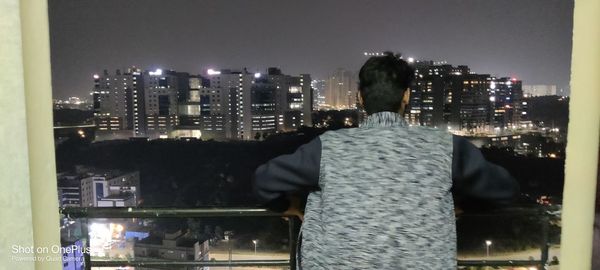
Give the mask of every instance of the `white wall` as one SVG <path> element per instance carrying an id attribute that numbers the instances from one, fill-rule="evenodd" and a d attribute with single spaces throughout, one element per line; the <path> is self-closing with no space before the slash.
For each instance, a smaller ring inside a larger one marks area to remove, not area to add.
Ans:
<path id="1" fill-rule="evenodd" d="M 2 67 L 7 67 L 0 74 L 0 116 L 0 146 L 0 185 L 3 189 L 0 193 L 0 260 L 0 269 L 34 269 L 34 262 L 20 262 L 12 259 L 13 254 L 12 245 L 27 247 L 33 246 L 33 233 L 28 160 L 26 114 L 22 57 L 21 44 L 21 27 L 18 0 L 0 0 L 0 62 Z"/>

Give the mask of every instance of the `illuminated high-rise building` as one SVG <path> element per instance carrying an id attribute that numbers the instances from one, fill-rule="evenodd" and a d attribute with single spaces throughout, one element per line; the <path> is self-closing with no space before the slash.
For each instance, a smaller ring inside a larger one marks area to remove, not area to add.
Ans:
<path id="1" fill-rule="evenodd" d="M 93 104 L 95 120 L 97 128 L 96 136 L 98 140 L 106 139 L 125 138 L 136 136 L 145 136 L 145 120 L 140 113 L 144 112 L 145 105 L 143 93 L 144 91 L 142 75 L 140 70 L 135 68 L 131 68 L 124 71 L 118 70 L 112 75 L 106 70 L 101 74 L 97 74 L 93 75 L 94 82 L 93 97 Z"/>
<path id="2" fill-rule="evenodd" d="M 97 128 L 97 140 L 136 137 L 147 137 L 152 139 L 169 137 L 169 133 L 178 125 L 177 109 L 178 95 L 183 92 L 179 87 L 182 74 L 172 71 L 165 71 L 158 69 L 151 71 L 142 71 L 136 68 L 129 68 L 123 72 L 119 69 L 112 75 L 106 70 L 100 75 L 94 75 L 94 90 L 93 94 L 94 104 L 94 110 Z"/>
<path id="3" fill-rule="evenodd" d="M 311 90 L 311 77 L 307 74 L 302 74 L 298 76 L 284 75 L 279 68 L 269 68 L 267 72 L 268 81 L 276 87 L 276 104 L 277 126 L 277 131 L 292 131 L 297 129 L 301 126 L 312 126 L 313 94 Z"/>
<path id="4" fill-rule="evenodd" d="M 266 74 L 258 72 L 250 72 L 246 69 L 238 70 L 225 69 L 221 70 L 208 69 L 207 76 L 210 81 L 210 88 L 228 94 L 226 122 L 230 123 L 227 127 L 231 130 L 227 138 L 245 139 L 245 140 L 257 138 L 257 133 L 262 136 L 281 131 L 290 131 L 298 129 L 302 125 L 308 126 L 312 124 L 311 115 L 312 103 L 311 98 L 310 75 L 304 74 L 297 76 L 284 75 L 278 68 L 269 68 Z"/>
<path id="5" fill-rule="evenodd" d="M 258 73 L 251 88 L 251 122 L 252 120 L 251 128 L 253 137 L 258 138 L 261 136 L 266 136 L 265 134 L 275 133 L 277 130 L 277 120 L 278 116 L 277 111 L 277 85 L 270 83 L 266 76 L 259 76 Z"/>
<path id="6" fill-rule="evenodd" d="M 410 90 L 411 92 L 409 105 L 405 115 L 409 123 L 415 125 L 421 125 L 437 127 L 455 126 L 459 126 L 460 105 L 463 95 L 465 76 L 470 76 L 470 69 L 466 66 L 460 66 L 454 67 L 443 62 L 423 61 L 413 61 L 411 63 L 415 70 L 415 80 Z"/>
<path id="7" fill-rule="evenodd" d="M 456 126 L 458 129 L 477 132 L 485 132 L 489 127 L 490 94 L 489 93 L 489 75 L 485 74 L 468 74 L 459 76 L 458 75 L 456 84 L 458 85 L 457 93 L 453 94 L 453 103 L 456 102 L 453 107 L 458 108 L 458 114 L 452 114 L 451 121 L 452 126 Z"/>
<path id="8" fill-rule="evenodd" d="M 555 85 L 522 85 L 523 93 L 530 97 L 543 96 L 549 96 L 562 94 L 561 90 L 557 90 L 557 86 Z"/>
<path id="9" fill-rule="evenodd" d="M 526 109 L 527 103 L 523 104 L 523 94 L 521 81 L 514 78 L 505 77 L 499 78 L 492 77 L 490 80 L 490 117 L 490 127 L 499 130 L 507 129 L 520 126 L 521 121 L 525 119 L 527 114 Z"/>
<path id="10" fill-rule="evenodd" d="M 511 78 L 496 78 L 486 74 L 475 74 L 466 66 L 452 66 L 445 62 L 419 61 L 413 59 L 410 63 L 415 69 L 415 82 L 410 88 L 411 93 L 409 105 L 404 115 L 410 124 L 428 126 L 473 132 L 482 132 L 497 131 L 518 126 L 526 117 L 527 104 L 522 101 L 523 94 L 521 87 L 521 81 Z"/>
<path id="11" fill-rule="evenodd" d="M 125 73 L 118 70 L 113 74 L 94 75 L 94 100 L 95 116 L 98 132 L 97 140 L 110 139 L 126 139 L 132 137 L 146 137 L 150 139 L 168 138 L 229 139 L 254 139 L 258 134 L 263 137 L 271 133 L 296 130 L 302 126 L 312 126 L 311 114 L 313 106 L 310 75 L 304 74 L 293 76 L 282 74 L 278 68 L 269 68 L 267 73 L 249 72 L 245 69 L 237 70 L 226 69 L 220 70 L 208 69 L 205 75 L 191 75 L 186 73 L 160 69 L 142 72 L 138 69 L 128 69 Z"/>
<path id="12" fill-rule="evenodd" d="M 251 105 L 249 101 L 251 97 L 251 89 L 254 80 L 255 74 L 249 72 L 245 69 L 239 70 L 232 70 L 228 69 L 218 70 L 208 69 L 206 74 L 209 81 L 209 88 L 212 90 L 205 90 L 203 101 L 205 105 L 211 102 L 215 98 L 222 102 L 226 100 L 227 105 L 225 114 L 227 118 L 225 121 L 229 130 L 226 130 L 227 138 L 238 139 L 252 139 Z M 211 91 L 209 96 L 206 95 L 207 91 Z M 217 96 L 217 90 L 219 91 Z"/>
<path id="13" fill-rule="evenodd" d="M 333 72 L 326 81 L 325 94 L 325 106 L 331 109 L 356 109 L 358 87 L 357 83 L 358 79 L 356 74 L 350 71 L 346 70 L 340 68 Z"/>
<path id="14" fill-rule="evenodd" d="M 179 103 L 179 125 L 174 133 L 174 137 L 190 137 L 208 139 L 222 140 L 231 137 L 231 123 L 229 115 L 229 91 L 219 88 L 214 88 L 208 87 L 208 84 L 204 85 L 196 85 L 197 78 L 190 78 L 190 93 L 186 100 Z"/>
<path id="15" fill-rule="evenodd" d="M 327 84 L 326 85 L 326 80 L 317 80 L 313 79 L 311 82 L 311 87 L 313 90 L 313 110 L 316 111 L 322 109 L 326 103 L 325 93 Z"/>
<path id="16" fill-rule="evenodd" d="M 167 71 L 157 70 L 155 71 L 148 71 L 144 72 L 143 80 L 145 108 L 144 113 L 138 113 L 134 108 L 134 116 L 144 117 L 146 122 L 146 134 L 150 139 L 163 138 L 169 138 L 170 134 L 179 123 L 177 112 L 178 92 L 179 87 L 178 73 L 171 71 Z"/>

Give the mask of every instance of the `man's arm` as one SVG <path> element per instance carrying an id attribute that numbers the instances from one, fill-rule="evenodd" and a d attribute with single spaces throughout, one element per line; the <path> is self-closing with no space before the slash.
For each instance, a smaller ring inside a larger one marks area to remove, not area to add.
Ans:
<path id="1" fill-rule="evenodd" d="M 479 150 L 467 140 L 458 136 L 453 136 L 453 156 L 452 169 L 453 191 L 459 203 L 463 202 L 468 202 L 467 208 L 479 208 L 493 206 L 501 206 L 510 204 L 519 194 L 519 186 L 517 181 L 503 168 L 487 161 Z"/>
<path id="2" fill-rule="evenodd" d="M 281 213 L 290 207 L 290 201 L 287 195 L 300 191 L 314 190 L 318 187 L 321 153 L 321 142 L 318 137 L 308 143 L 299 147 L 294 153 L 277 157 L 262 165 L 255 171 L 254 192 L 261 202 L 266 204 L 267 208 Z"/>

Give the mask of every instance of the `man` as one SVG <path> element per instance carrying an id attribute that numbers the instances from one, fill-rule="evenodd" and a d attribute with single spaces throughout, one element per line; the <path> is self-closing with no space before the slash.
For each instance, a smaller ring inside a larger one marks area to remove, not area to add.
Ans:
<path id="1" fill-rule="evenodd" d="M 259 167 L 255 175 L 255 192 L 271 209 L 293 213 L 295 206 L 290 207 L 289 195 L 302 190 L 309 191 L 300 238 L 301 244 L 297 259 L 299 269 L 456 269 L 456 236 L 453 194 L 462 199 L 471 199 L 478 205 L 507 205 L 518 193 L 518 184 L 504 169 L 486 161 L 478 149 L 467 141 L 441 130 L 425 127 L 409 127 L 402 116 L 409 101 L 409 87 L 414 77 L 414 70 L 404 61 L 390 52 L 382 56 L 370 57 L 359 72 L 359 100 L 368 116 L 357 128 L 329 131 L 301 147 L 292 154 L 280 156 Z"/>

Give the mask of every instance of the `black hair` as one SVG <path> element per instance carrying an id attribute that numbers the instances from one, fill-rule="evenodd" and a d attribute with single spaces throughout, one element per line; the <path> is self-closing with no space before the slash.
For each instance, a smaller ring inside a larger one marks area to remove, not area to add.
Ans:
<path id="1" fill-rule="evenodd" d="M 385 111 L 399 112 L 404 93 L 411 84 L 415 77 L 414 70 L 406 61 L 402 60 L 399 54 L 395 55 L 391 52 L 384 52 L 382 56 L 374 56 L 368 59 L 361 68 L 359 74 L 359 91 L 362 97 L 365 111 L 369 114 Z"/>

